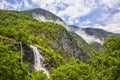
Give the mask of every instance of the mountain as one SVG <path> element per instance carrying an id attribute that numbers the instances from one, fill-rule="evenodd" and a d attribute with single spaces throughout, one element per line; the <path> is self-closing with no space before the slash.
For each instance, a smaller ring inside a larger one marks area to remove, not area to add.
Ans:
<path id="1" fill-rule="evenodd" d="M 44 10 L 40 8 L 36 8 L 38 9 L 34 9 L 25 11 L 22 11 L 27 14 L 30 14 L 31 17 L 41 22 L 41 21 L 44 22 L 53 22 L 53 23 L 62 25 L 66 30 L 67 28 L 67 30 L 71 35 L 73 39 L 74 41 L 75 39 L 75 43 L 76 41 L 79 48 L 80 48 L 83 53 L 84 54 L 90 57 L 90 56 L 94 57 L 92 56 L 95 51 L 92 49 L 91 49 L 90 45 L 85 42 L 82 38 L 81 36 L 76 36 L 78 35 L 74 34 L 76 32 L 73 32 L 79 29 L 79 27 L 72 25 L 67 25 L 62 19 L 58 17 L 54 14 L 48 11 Z M 60 35 L 62 36 L 63 35 L 64 37 L 65 34 Z M 87 50 L 84 49 L 85 47 L 86 49 Z M 89 53 L 89 54 L 86 53 L 90 52 Z M 76 54 L 76 51 L 75 52 Z"/>
<path id="2" fill-rule="evenodd" d="M 89 46 L 89 45 L 93 47 L 93 50 L 94 48 L 96 52 L 97 51 L 101 53 L 104 49 L 104 47 L 102 45 L 105 39 L 106 39 L 110 36 L 113 35 L 117 35 L 117 36 L 120 34 L 116 34 L 109 32 L 105 31 L 105 30 L 94 28 L 82 28 L 72 25 L 68 25 L 60 18 L 54 14 L 50 12 L 40 8 L 36 8 L 38 9 L 35 9 L 24 11 L 23 12 L 30 15 L 31 17 L 39 21 L 48 22 L 53 22 L 53 23 L 62 25 L 63 27 L 67 29 L 68 32 L 72 34 L 73 33 L 78 34 L 76 35 L 80 35 L 78 37 L 83 38 L 82 42 L 81 40 L 80 38 L 80 42 L 81 42 L 83 43 L 83 40 L 85 40 L 85 41 L 83 45 L 85 46 L 86 43 L 87 41 L 88 45 L 86 46 Z M 86 50 L 88 51 L 91 53 L 89 56 L 92 55 L 93 51 L 92 53 L 90 50 Z M 72 35 L 72 36 L 75 40 L 77 37 L 75 37 Z M 84 51 L 84 47 L 82 49 L 81 45 L 80 48 Z M 87 52 L 85 50 L 85 52 L 86 54 Z M 77 41 L 79 42 L 78 39 Z"/>
<path id="3" fill-rule="evenodd" d="M 16 11 L 4 10 L 0 10 L 0 66 L 0 76 L 1 80 L 6 80 L 6 77 L 11 80 L 18 80 L 18 78 L 21 80 L 35 80 L 39 79 L 42 80 L 46 80 L 46 78 L 45 74 L 47 74 L 47 78 L 50 78 L 53 73 L 51 80 L 55 80 L 57 75 L 58 80 L 63 78 L 63 76 L 65 80 L 67 76 L 67 80 L 71 80 L 76 79 L 76 80 L 83 79 L 88 79 L 92 80 L 94 75 L 94 79 L 98 80 L 99 79 L 104 79 L 104 74 L 107 73 L 106 70 L 109 71 L 114 74 L 112 70 L 116 69 L 118 70 L 115 65 L 119 66 L 120 63 L 118 63 L 119 57 L 117 57 L 118 59 L 116 60 L 115 54 L 117 50 L 119 47 L 120 39 L 118 38 L 113 38 L 113 43 L 109 44 L 106 44 L 108 48 L 105 54 L 98 54 L 103 52 L 104 48 L 102 44 L 104 41 L 106 39 L 111 35 L 119 36 L 119 34 L 114 34 L 101 29 L 93 28 L 80 28 L 76 26 L 72 25 L 67 25 L 62 19 L 58 17 L 54 14 L 48 11 L 41 9 L 35 9 L 23 11 Z M 115 53 L 113 53 L 109 48 L 111 47 Z M 112 54 L 107 54 L 110 50 Z M 118 80 L 119 79 L 119 75 L 117 75 Z M 83 78 L 80 78 L 82 74 Z M 112 57 L 111 55 L 115 55 L 115 56 Z M 110 68 L 111 64 L 113 64 L 112 67 L 111 66 Z M 114 42 L 115 40 L 117 43 Z M 75 78 L 78 77 L 79 75 L 79 78 Z M 115 64 L 113 63 L 116 62 Z M 100 77 L 102 76 L 103 78 Z"/>
<path id="4" fill-rule="evenodd" d="M 120 36 L 120 34 L 109 32 L 102 29 L 94 28 L 81 28 L 73 25 L 69 26 L 71 27 L 71 31 L 74 32 L 80 36 L 88 43 L 97 42 L 101 44 L 105 41 L 104 40 L 111 36 L 111 35 Z"/>
<path id="5" fill-rule="evenodd" d="M 35 9 L 33 9 L 32 12 L 32 17 L 38 20 L 46 22 L 46 21 L 49 22 L 53 22 L 51 21 L 56 22 L 56 21 L 65 22 L 63 20 L 54 14 L 46 10 L 39 8 Z"/>
<path id="6" fill-rule="evenodd" d="M 63 20 L 54 14 L 48 11 L 41 8 L 38 8 L 34 9 L 22 11 L 22 13 L 26 13 L 30 16 L 41 21 L 48 22 L 55 21 L 59 20 L 57 21 L 65 22 Z"/>
<path id="7" fill-rule="evenodd" d="M 40 49 L 45 58 L 45 63 L 47 64 L 46 66 L 51 69 L 51 67 L 56 67 L 62 63 L 57 62 L 57 60 L 61 60 L 61 62 L 68 62 L 72 57 L 77 58 L 82 61 L 85 62 L 89 63 L 91 58 L 95 56 L 97 51 L 100 51 L 94 47 L 90 47 L 96 45 L 95 43 L 91 45 L 92 44 L 85 43 L 90 40 L 86 40 L 85 37 L 88 38 L 92 36 L 95 36 L 94 40 L 101 40 L 104 38 L 108 37 L 108 35 L 113 34 L 99 29 L 85 28 L 79 28 L 76 26 L 71 25 L 71 26 L 66 24 L 63 20 L 58 17 L 50 12 L 42 9 L 31 9 L 33 10 L 19 11 L 21 12 L 15 11 L 8 11 L 2 10 L 1 9 L 0 14 L 5 16 L 0 16 L 1 17 L 0 20 L 1 21 L 0 26 L 1 27 L 0 32 L 1 38 L 8 38 L 12 39 L 16 41 L 16 45 L 17 45 L 16 49 L 18 49 L 20 52 L 20 46 L 18 45 L 21 41 L 23 45 L 23 51 L 30 57 L 31 57 L 30 61 L 33 64 L 29 65 L 31 66 L 31 70 L 33 69 L 33 66 L 30 65 L 33 65 L 34 64 L 33 60 L 34 58 L 32 57 L 30 56 L 34 55 L 29 53 L 33 53 L 28 45 L 33 45 Z M 56 22 L 58 21 L 60 25 L 59 26 Z M 97 43 L 97 45 L 99 49 L 99 45 Z M 29 49 L 29 51 L 25 50 L 28 49 Z M 87 36 L 83 36 L 86 35 L 87 33 Z M 104 34 L 101 33 L 105 32 L 104 33 Z M 64 23 L 65 25 L 62 24 Z M 57 56 L 59 57 L 54 57 Z M 43 18 L 44 16 L 44 20 Z"/>
<path id="8" fill-rule="evenodd" d="M 96 42 L 100 43 L 101 45 L 103 43 L 105 39 L 109 37 L 109 36 L 114 34 L 115 33 L 108 32 L 104 30 L 95 28 L 80 28 L 76 26 L 72 25 L 68 25 L 60 18 L 54 14 L 46 10 L 39 8 L 34 9 L 25 11 L 22 11 L 28 14 L 33 18 L 39 21 L 47 22 L 51 22 L 62 25 L 63 26 L 70 32 L 76 33 L 84 39 L 87 43 Z"/>
<path id="9" fill-rule="evenodd" d="M 90 55 L 94 55 L 95 50 L 90 47 L 83 39 L 79 37 L 75 34 L 73 34 L 65 29 L 64 27 L 56 23 L 39 21 L 31 17 L 33 16 L 30 15 L 35 11 L 32 12 L 31 11 L 33 10 L 23 11 L 14 11 L 4 10 L 0 10 L 0 40 L 5 46 L 8 45 L 10 46 L 10 50 L 14 51 L 15 52 L 20 52 L 24 53 L 23 58 L 21 57 L 22 60 L 21 61 L 25 62 L 30 63 L 29 66 L 31 72 L 34 69 L 38 69 L 40 68 L 35 68 L 35 63 L 39 61 L 37 60 L 35 60 L 35 55 L 38 55 L 38 57 L 41 55 L 35 54 L 38 53 L 40 50 L 40 54 L 45 58 L 40 60 L 42 60 L 42 62 L 39 62 L 39 64 L 43 64 L 45 68 L 50 72 L 48 73 L 52 73 L 54 68 L 58 68 L 57 67 L 70 61 L 71 57 L 72 58 L 78 59 L 83 62 L 90 63 L 90 57 L 94 57 Z M 34 47 L 30 47 L 31 44 Z M 39 10 L 37 9 L 35 9 L 35 10 Z M 86 49 L 86 50 L 84 49 L 85 47 Z M 38 52 L 37 50 L 38 48 Z M 38 59 L 40 58 L 36 58 Z M 77 38 L 74 38 L 75 37 Z"/>
<path id="10" fill-rule="evenodd" d="M 102 29 L 94 28 L 81 28 L 73 25 L 69 25 L 70 28 L 69 31 L 75 33 L 85 40 L 88 44 L 92 46 L 94 49 L 100 53 L 104 51 L 105 48 L 103 46 L 104 41 L 111 36 L 118 36 L 119 38 L 120 34 L 116 33 L 109 32 Z"/>
<path id="11" fill-rule="evenodd" d="M 120 35 L 120 34 L 111 33 L 111 32 L 105 31 L 106 30 L 98 29 L 98 28 L 82 28 L 82 31 L 84 31 L 85 34 L 87 34 L 88 36 L 94 37 L 96 39 L 100 40 L 98 41 L 99 42 L 101 43 L 101 42 L 104 42 L 104 40 L 111 36 L 111 35 L 116 35 L 117 36 L 117 35 Z M 79 32 L 79 31 L 78 32 Z M 97 42 L 97 41 L 96 41 Z"/>
<path id="12" fill-rule="evenodd" d="M 35 8 L 37 9 L 25 10 L 27 11 L 22 11 L 22 13 L 25 13 L 35 19 L 39 21 L 47 22 L 51 22 L 57 24 L 59 24 L 63 26 L 67 29 L 69 29 L 68 25 L 59 17 L 52 13 L 48 11 L 41 8 Z"/>

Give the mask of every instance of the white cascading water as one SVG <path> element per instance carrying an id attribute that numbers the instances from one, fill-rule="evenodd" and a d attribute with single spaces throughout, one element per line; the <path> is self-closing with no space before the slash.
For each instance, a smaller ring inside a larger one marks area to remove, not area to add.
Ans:
<path id="1" fill-rule="evenodd" d="M 40 53 L 37 47 L 30 45 L 30 49 L 31 47 L 33 49 L 34 57 L 34 68 L 37 70 L 43 70 L 45 74 L 49 77 L 49 71 L 45 68 L 44 63 L 45 59 L 44 58 Z"/>

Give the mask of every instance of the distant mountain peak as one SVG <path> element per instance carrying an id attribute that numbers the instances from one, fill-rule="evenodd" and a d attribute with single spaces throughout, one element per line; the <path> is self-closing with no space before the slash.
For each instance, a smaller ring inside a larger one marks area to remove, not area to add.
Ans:
<path id="1" fill-rule="evenodd" d="M 49 22 L 53 21 L 57 21 L 56 20 L 60 21 L 64 21 L 63 20 L 54 14 L 46 10 L 39 8 L 35 8 L 37 9 L 32 9 L 32 14 L 33 18 L 43 21 L 48 21 L 46 22 L 51 21 Z"/>
<path id="2" fill-rule="evenodd" d="M 96 35 L 94 34 L 91 35 L 85 31 L 81 28 L 79 30 L 75 31 L 75 33 L 82 37 L 87 43 L 97 42 L 98 43 L 102 44 L 103 42 L 104 41 L 98 38 L 94 36 Z"/>
<path id="3" fill-rule="evenodd" d="M 65 27 L 63 28 L 65 28 L 70 32 L 75 33 L 80 36 L 88 43 L 96 42 L 102 44 L 106 38 L 110 37 L 108 36 L 115 34 L 110 32 L 109 32 L 105 30 L 97 28 L 81 28 L 74 25 L 69 25 L 64 22 L 61 18 L 50 12 L 46 10 L 39 8 L 34 9 L 30 10 L 30 14 L 31 14 L 33 18 L 39 21 L 48 22 L 52 22 L 56 24 L 60 24 L 61 25 Z"/>
<path id="4" fill-rule="evenodd" d="M 94 28 L 81 28 L 77 30 L 76 29 L 75 33 L 82 37 L 87 43 L 97 42 L 101 44 L 105 41 L 104 40 L 108 38 L 109 36 L 114 35 L 120 35 L 120 34 L 116 34 L 106 31 L 102 29 Z"/>
<path id="5" fill-rule="evenodd" d="M 37 9 L 32 9 L 31 12 L 32 17 L 37 20 L 40 21 L 47 22 L 51 22 L 62 25 L 63 26 L 68 30 L 69 30 L 69 28 L 67 24 L 59 17 L 52 13 L 46 10 L 39 8 L 35 8 Z"/>

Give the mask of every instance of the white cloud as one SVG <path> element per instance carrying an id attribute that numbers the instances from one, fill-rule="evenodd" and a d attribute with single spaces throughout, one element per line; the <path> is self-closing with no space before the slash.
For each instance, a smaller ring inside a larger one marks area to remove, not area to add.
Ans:
<path id="1" fill-rule="evenodd" d="M 67 7 L 64 11 L 59 11 L 58 14 L 60 16 L 66 15 L 74 19 L 81 16 L 85 15 L 89 13 L 91 9 L 82 5 L 80 6 L 71 6 Z"/>
<path id="2" fill-rule="evenodd" d="M 94 5 L 94 4 L 90 6 L 87 6 L 87 2 L 85 5 L 85 1 L 81 0 L 75 0 L 77 1 L 71 0 L 45 0 L 47 1 L 41 0 L 32 0 L 32 2 L 38 5 L 39 5 L 39 7 L 43 8 L 52 12 L 60 17 L 64 20 L 65 20 L 64 17 L 65 16 L 69 17 L 68 18 L 68 20 L 66 22 L 69 24 L 73 24 L 75 21 L 74 20 L 80 17 L 89 14 L 92 9 L 93 8 L 89 8 Z M 58 6 L 60 9 L 61 10 L 58 10 Z M 91 1 L 93 0 L 89 0 Z"/>
<path id="3" fill-rule="evenodd" d="M 43 8 L 50 11 L 60 17 L 64 20 L 67 20 L 65 21 L 69 24 L 71 24 L 82 23 L 77 21 L 80 21 L 77 19 L 88 14 L 92 12 L 90 11 L 94 11 L 94 9 L 98 9 L 98 11 L 101 7 L 100 15 L 96 16 L 96 21 L 100 22 L 100 21 L 104 22 L 108 20 L 108 19 L 111 14 L 109 11 L 108 7 L 113 8 L 119 5 L 117 4 L 120 4 L 120 0 L 103 0 L 99 1 L 95 0 L 74 0 L 76 1 L 72 0 L 45 0 L 47 1 L 41 0 L 31 0 L 34 4 L 39 5 L 39 7 Z M 62 9 L 58 10 L 58 7 Z M 65 19 L 65 16 L 69 18 Z M 99 17 L 100 16 L 102 17 Z"/>
<path id="4" fill-rule="evenodd" d="M 109 24 L 105 26 L 97 25 L 99 24 L 94 25 L 93 29 L 94 28 L 99 28 L 105 30 L 109 32 L 115 33 L 119 33 L 120 35 L 120 23 L 111 23 L 113 24 Z"/>
<path id="5" fill-rule="evenodd" d="M 0 0 L 0 9 L 6 9 L 7 5 L 9 5 L 9 3 L 5 0 Z"/>
<path id="6" fill-rule="evenodd" d="M 116 5 L 120 5 L 120 0 L 101 0 L 104 4 L 111 8 L 115 7 Z"/>
<path id="7" fill-rule="evenodd" d="M 26 9 L 24 10 L 33 9 L 35 5 L 35 3 L 34 5 L 32 1 L 32 4 L 30 0 L 22 0 L 23 10 Z M 35 1 L 37 0 L 33 0 Z"/>
<path id="8" fill-rule="evenodd" d="M 23 1 L 19 2 L 16 0 L 14 0 L 15 3 L 14 4 L 9 2 L 6 0 L 0 0 L 0 9 L 4 9 L 13 10 L 20 10 L 20 9 L 22 6 L 22 2 Z"/>
<path id="9" fill-rule="evenodd" d="M 98 25 L 94 25 L 94 28 L 98 28 L 103 29 L 109 32 L 118 33 L 120 34 L 120 12 L 118 13 L 117 13 L 107 19 L 109 20 L 106 21 L 106 25 L 104 26 Z"/>
<path id="10" fill-rule="evenodd" d="M 75 33 L 82 37 L 87 43 L 97 42 L 101 44 L 103 43 L 103 41 L 99 39 L 94 36 L 87 35 L 82 29 L 80 29 L 75 32 Z"/>
<path id="11" fill-rule="evenodd" d="M 120 23 L 120 12 L 115 14 L 109 19 L 109 23 Z"/>
<path id="12" fill-rule="evenodd" d="M 31 8 L 30 4 L 29 4 L 28 0 L 23 0 L 24 7 L 29 8 Z"/>
<path id="13" fill-rule="evenodd" d="M 120 0 L 13 0 L 12 2 L 14 1 L 15 3 L 11 3 L 7 0 L 0 0 L 0 9 L 8 9 L 17 10 L 30 9 L 35 7 L 32 5 L 38 5 L 36 6 L 47 10 L 55 14 L 60 17 L 64 20 L 69 24 L 86 24 L 86 26 L 88 26 L 92 23 L 91 22 L 95 24 L 100 24 L 95 22 L 99 22 L 106 23 L 105 25 L 106 29 L 110 28 L 112 28 L 112 26 L 117 26 L 113 28 L 118 28 L 115 30 L 119 30 L 118 27 L 119 29 L 120 15 L 120 11 L 119 13 L 117 12 L 118 13 L 113 13 L 111 12 L 113 11 L 114 12 L 114 8 L 116 10 L 120 10 Z M 82 17 L 91 13 L 92 13 L 93 12 L 94 10 L 99 12 L 96 12 L 97 14 L 95 14 L 94 13 L 96 13 L 94 12 L 93 13 L 93 14 L 95 15 L 93 15 L 88 17 L 85 18 L 87 19 L 82 22 L 80 22 L 81 17 Z M 109 9 L 113 10 L 112 11 L 109 10 Z M 110 29 L 108 30 L 112 31 Z M 102 25 L 101 27 L 103 27 Z M 94 16 L 96 17 L 93 17 Z M 92 18 L 94 19 L 91 19 Z"/>

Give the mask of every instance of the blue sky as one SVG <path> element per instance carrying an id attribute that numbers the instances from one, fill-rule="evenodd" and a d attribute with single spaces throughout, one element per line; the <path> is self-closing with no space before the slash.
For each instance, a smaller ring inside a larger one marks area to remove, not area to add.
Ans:
<path id="1" fill-rule="evenodd" d="M 62 18 L 65 22 L 72 25 L 76 25 L 80 27 L 95 27 L 107 29 L 109 30 L 120 31 L 120 0 L 0 0 L 0 9 L 11 10 L 20 10 L 18 11 L 24 10 L 36 8 L 42 8 L 51 12 Z"/>

